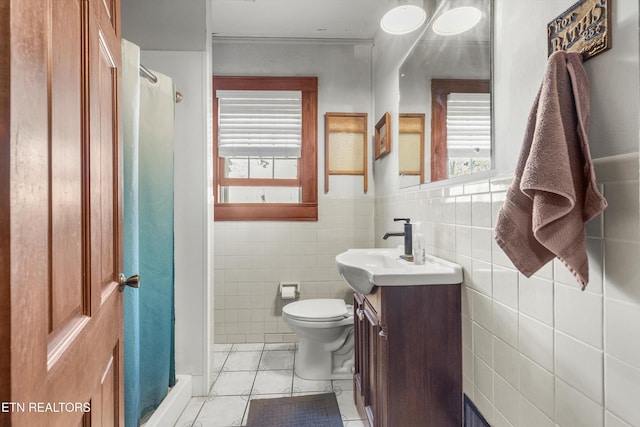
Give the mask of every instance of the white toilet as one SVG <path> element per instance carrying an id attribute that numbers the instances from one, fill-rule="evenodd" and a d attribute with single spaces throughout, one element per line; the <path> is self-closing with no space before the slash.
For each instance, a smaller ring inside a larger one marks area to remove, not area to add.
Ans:
<path id="1" fill-rule="evenodd" d="M 310 380 L 351 379 L 353 368 L 353 350 L 354 346 L 353 327 L 353 305 L 347 305 L 342 299 L 310 299 L 292 302 L 283 307 L 283 320 L 299 336 L 299 342 L 295 365 L 295 372 L 299 377 Z"/>

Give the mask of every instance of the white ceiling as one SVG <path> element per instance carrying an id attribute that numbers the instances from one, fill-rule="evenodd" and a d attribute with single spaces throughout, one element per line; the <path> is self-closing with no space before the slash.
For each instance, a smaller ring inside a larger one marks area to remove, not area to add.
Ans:
<path id="1" fill-rule="evenodd" d="M 384 13 L 396 4 L 396 0 L 212 0 L 213 37 L 263 37 L 286 38 L 306 38 L 373 39 L 379 28 L 379 22 Z"/>
<path id="2" fill-rule="evenodd" d="M 207 2 L 210 6 L 213 37 L 258 37 L 291 38 L 361 39 L 372 40 L 379 29 L 379 22 L 384 13 L 397 4 L 397 0 L 122 0 L 122 21 L 123 37 L 141 46 L 142 50 L 204 50 L 207 37 Z M 425 4 L 435 1 L 427 0 Z"/>
<path id="3" fill-rule="evenodd" d="M 192 51 L 204 51 L 206 47 L 206 41 L 208 36 L 206 28 L 206 4 L 208 0 L 121 0 L 122 32 L 124 38 L 139 45 L 143 50 Z"/>

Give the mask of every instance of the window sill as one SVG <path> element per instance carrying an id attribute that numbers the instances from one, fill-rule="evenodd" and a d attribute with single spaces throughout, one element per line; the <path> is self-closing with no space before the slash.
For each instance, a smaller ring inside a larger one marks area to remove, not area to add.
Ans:
<path id="1" fill-rule="evenodd" d="M 282 203 L 263 204 L 247 203 L 216 203 L 214 206 L 214 221 L 318 221 L 318 210 L 317 203 L 288 204 Z"/>

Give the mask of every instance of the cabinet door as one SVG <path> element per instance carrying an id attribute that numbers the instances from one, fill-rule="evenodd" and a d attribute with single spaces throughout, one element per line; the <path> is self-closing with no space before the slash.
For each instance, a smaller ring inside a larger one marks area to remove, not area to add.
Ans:
<path id="1" fill-rule="evenodd" d="M 363 309 L 365 320 L 365 336 L 366 353 L 364 381 L 364 396 L 365 412 L 369 421 L 371 426 L 378 426 L 379 403 L 378 388 L 380 379 L 379 364 L 379 335 L 380 331 L 379 320 L 375 311 L 366 301 L 363 305 Z"/>
<path id="2" fill-rule="evenodd" d="M 365 344 L 365 339 L 366 335 L 363 308 L 363 298 L 358 294 L 354 294 L 354 305 L 355 309 L 354 324 L 355 353 L 354 356 L 354 393 L 362 399 L 364 394 L 363 371 L 366 365 L 365 360 L 367 351 Z"/>
<path id="3" fill-rule="evenodd" d="M 387 406 L 388 402 L 387 396 L 388 368 L 388 342 L 387 329 L 382 320 L 380 320 L 376 336 L 377 359 L 376 374 L 377 382 L 376 386 L 377 406 L 377 410 L 376 417 L 377 427 L 389 427 L 387 422 L 388 416 Z"/>

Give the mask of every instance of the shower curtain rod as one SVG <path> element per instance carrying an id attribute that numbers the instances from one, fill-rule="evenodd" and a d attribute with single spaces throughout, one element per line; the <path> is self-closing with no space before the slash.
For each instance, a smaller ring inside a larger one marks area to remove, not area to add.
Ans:
<path id="1" fill-rule="evenodd" d="M 147 68 L 142 64 L 139 65 L 140 75 L 146 78 L 153 83 L 157 83 L 158 80 L 156 75 Z M 182 101 L 183 97 L 181 93 L 177 91 L 175 95 L 175 102 L 178 103 Z"/>

